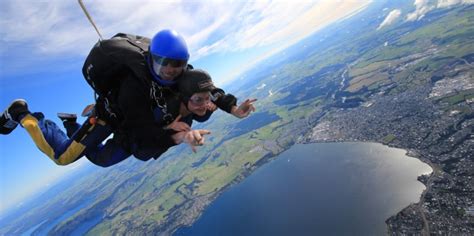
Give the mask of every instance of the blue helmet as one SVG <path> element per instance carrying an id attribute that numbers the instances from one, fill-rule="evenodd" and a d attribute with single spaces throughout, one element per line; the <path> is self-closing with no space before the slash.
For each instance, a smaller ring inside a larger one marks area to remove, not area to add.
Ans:
<path id="1" fill-rule="evenodd" d="M 173 30 L 166 29 L 158 32 L 152 39 L 150 45 L 150 51 L 152 55 L 164 57 L 172 59 L 183 60 L 189 60 L 189 54 L 187 45 L 183 37 L 177 32 Z"/>
<path id="2" fill-rule="evenodd" d="M 187 45 L 184 39 L 180 34 L 173 30 L 166 29 L 160 31 L 152 38 L 149 51 L 150 53 L 150 68 L 153 76 L 156 81 L 162 85 L 168 86 L 174 84 L 175 82 L 173 77 L 177 77 L 182 71 L 178 74 L 174 75 L 169 75 L 169 78 L 162 78 L 166 75 L 160 74 L 163 66 L 169 65 L 172 67 L 180 69 L 181 68 L 184 70 L 186 68 L 189 57 L 189 53 Z"/>

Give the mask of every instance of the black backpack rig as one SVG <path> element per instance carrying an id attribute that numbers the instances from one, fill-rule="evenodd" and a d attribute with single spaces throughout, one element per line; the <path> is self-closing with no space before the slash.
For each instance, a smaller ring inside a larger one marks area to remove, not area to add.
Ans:
<path id="1" fill-rule="evenodd" d="M 161 109 L 165 115 L 164 119 L 166 123 L 170 123 L 172 118 L 168 111 L 162 95 L 162 87 L 155 82 L 149 79 L 149 75 L 146 54 L 150 44 L 150 39 L 142 36 L 122 33 L 119 33 L 109 39 L 101 40 L 95 44 L 86 59 L 82 71 L 83 75 L 87 82 L 93 89 L 95 93 L 96 107 L 96 116 L 113 127 L 118 127 L 123 119 L 119 108 L 117 104 L 117 98 L 122 79 L 132 73 L 150 88 L 150 98 L 153 104 Z"/>

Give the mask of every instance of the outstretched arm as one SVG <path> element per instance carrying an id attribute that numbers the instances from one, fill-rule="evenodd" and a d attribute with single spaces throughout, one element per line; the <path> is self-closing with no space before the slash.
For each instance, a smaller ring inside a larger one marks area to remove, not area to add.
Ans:
<path id="1" fill-rule="evenodd" d="M 237 105 L 237 99 L 234 95 L 230 94 L 225 94 L 225 93 L 222 89 L 216 88 L 215 90 L 211 92 L 215 100 L 213 101 L 217 107 L 239 118 L 243 118 L 247 117 L 250 113 L 255 111 L 255 108 L 253 104 L 258 99 L 248 99 L 238 106 Z"/>

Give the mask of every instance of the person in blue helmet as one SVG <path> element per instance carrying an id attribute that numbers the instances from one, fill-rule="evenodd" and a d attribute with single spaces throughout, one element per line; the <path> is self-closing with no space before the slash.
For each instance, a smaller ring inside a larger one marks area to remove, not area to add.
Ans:
<path id="1" fill-rule="evenodd" d="M 188 65 L 189 53 L 184 39 L 173 30 L 164 30 L 157 33 L 152 40 L 142 37 L 119 34 L 108 40 L 99 41 L 94 47 L 85 62 L 82 73 L 98 95 L 92 114 L 82 126 L 77 125 L 74 116 L 63 115 L 59 116 L 68 131 L 67 135 L 53 122 L 44 118 L 43 113 L 31 113 L 25 100 L 15 100 L 0 117 L 0 134 L 8 134 L 20 123 L 28 132 L 38 147 L 57 164 L 62 165 L 70 164 L 84 155 L 95 164 L 106 167 L 119 162 L 131 154 L 141 160 L 157 159 L 167 148 L 185 141 L 192 146 L 202 145 L 202 136 L 209 132 L 205 130 L 191 130 L 188 116 L 187 123 L 179 118 L 180 106 L 176 101 L 180 98 L 176 81 L 181 77 L 184 82 L 190 75 L 184 76 L 188 71 L 192 72 L 192 66 Z M 226 93 L 222 90 L 213 86 L 208 92 L 213 99 L 211 103 L 206 103 L 206 109 L 213 111 L 217 107 L 239 118 L 243 118 L 256 109 L 253 105 L 254 100 L 247 100 L 238 107 L 236 97 Z M 114 78 L 112 89 L 101 89 L 97 78 L 110 76 Z M 212 112 L 194 116 L 190 120 L 206 121 Z M 96 52 L 106 54 L 108 62 L 104 64 L 105 59 L 98 61 Z M 124 53 L 120 45 L 125 42 L 129 48 L 137 48 Z M 101 144 L 112 132 L 114 136 L 105 145 Z"/>

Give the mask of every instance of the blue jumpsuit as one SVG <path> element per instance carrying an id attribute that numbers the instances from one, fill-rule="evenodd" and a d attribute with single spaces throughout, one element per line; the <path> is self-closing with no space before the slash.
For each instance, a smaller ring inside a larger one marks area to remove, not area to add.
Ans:
<path id="1" fill-rule="evenodd" d="M 85 155 L 92 163 L 102 167 L 107 167 L 118 163 L 129 157 L 134 153 L 143 153 L 143 150 L 138 150 L 136 145 L 132 143 L 130 146 L 125 146 L 115 137 L 110 139 L 104 144 L 101 143 L 113 133 L 113 129 L 108 125 L 101 121 L 91 125 L 88 120 L 81 126 L 80 124 L 71 122 L 64 122 L 67 134 L 60 129 L 57 124 L 50 120 L 44 118 L 43 113 L 32 113 L 27 115 L 21 119 L 21 124 L 29 133 L 39 148 L 53 160 L 57 165 L 66 165 L 74 162 Z M 145 158 L 142 154 L 138 159 L 147 160 L 153 158 L 157 158 L 171 146 L 157 145 L 146 152 L 151 154 Z M 213 112 L 208 112 L 204 117 L 198 117 L 192 114 L 181 119 L 184 122 L 191 126 L 193 119 L 202 122 L 207 120 Z"/>

